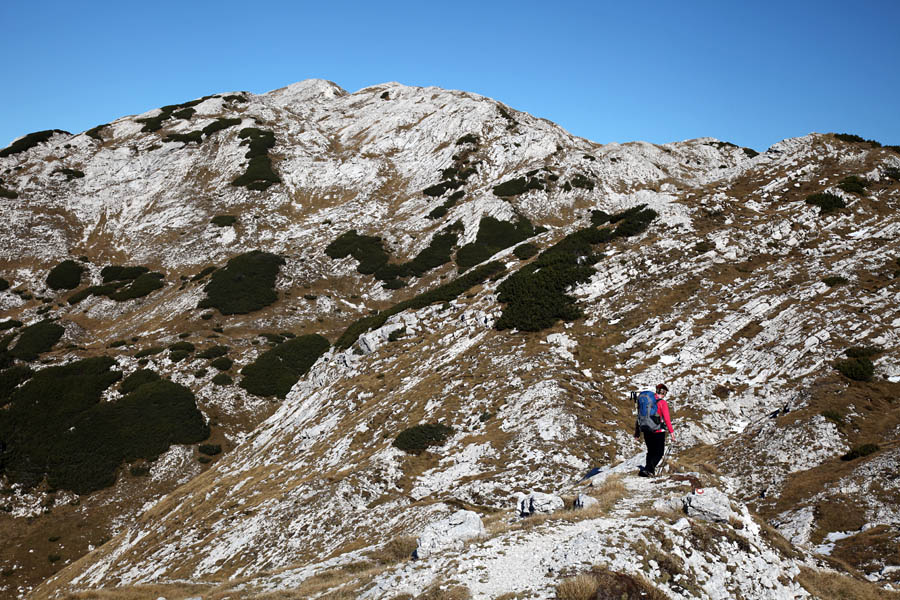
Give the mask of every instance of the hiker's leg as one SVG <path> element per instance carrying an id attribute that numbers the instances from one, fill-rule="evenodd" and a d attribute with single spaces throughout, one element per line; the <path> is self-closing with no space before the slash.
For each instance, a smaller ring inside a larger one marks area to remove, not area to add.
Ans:
<path id="1" fill-rule="evenodd" d="M 665 435 L 664 431 L 659 433 L 646 433 L 645 437 L 648 449 L 647 458 L 647 463 L 646 467 L 649 472 L 654 473 L 657 465 L 660 461 L 664 453 Z"/>
<path id="2" fill-rule="evenodd" d="M 641 470 L 650 470 L 650 462 L 653 454 L 651 437 L 653 434 L 648 432 L 644 432 L 643 435 L 644 440 L 647 450 L 645 460 L 645 465 Z"/>

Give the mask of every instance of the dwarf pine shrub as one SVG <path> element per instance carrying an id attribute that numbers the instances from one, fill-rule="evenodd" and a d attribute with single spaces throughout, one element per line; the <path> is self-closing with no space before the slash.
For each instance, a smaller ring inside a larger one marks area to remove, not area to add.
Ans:
<path id="1" fill-rule="evenodd" d="M 159 380 L 160 376 L 155 371 L 148 369 L 139 369 L 123 379 L 119 385 L 119 392 L 124 395 L 132 392 L 144 384 Z"/>
<path id="2" fill-rule="evenodd" d="M 17 364 L 0 371 L 0 408 L 6 405 L 11 394 L 20 384 L 26 381 L 33 376 L 34 372 L 28 365 Z"/>
<path id="3" fill-rule="evenodd" d="M 13 357 L 23 361 L 32 361 L 37 359 L 39 355 L 50 350 L 59 340 L 66 331 L 63 327 L 49 320 L 44 320 L 23 329 L 15 345 L 9 350 L 9 354 Z"/>
<path id="4" fill-rule="evenodd" d="M 69 290 L 76 288 L 79 284 L 85 267 L 73 260 L 69 259 L 62 262 L 51 269 L 46 279 L 46 283 L 51 289 L 58 290 L 64 289 Z"/>
<path id="5" fill-rule="evenodd" d="M 0 438 L 7 442 L 0 454 L 0 471 L 10 480 L 29 487 L 37 484 L 46 476 L 50 486 L 83 494 L 114 484 L 116 470 L 122 462 L 141 458 L 153 460 L 173 443 L 196 443 L 208 437 L 208 428 L 196 407 L 193 395 L 188 389 L 165 379 L 144 384 L 115 403 L 100 403 L 101 393 L 121 378 L 121 372 L 109 370 L 116 364 L 110 357 L 95 357 L 41 370 L 13 392 L 7 410 L 0 412 Z"/>
<path id="6" fill-rule="evenodd" d="M 222 450 L 221 444 L 200 444 L 198 447 L 198 451 L 202 454 L 210 456 L 214 456 L 220 454 Z"/>
<path id="7" fill-rule="evenodd" d="M 593 190 L 595 186 L 594 181 L 582 174 L 578 173 L 569 181 L 573 187 L 589 190 Z"/>
<path id="8" fill-rule="evenodd" d="M 216 226 L 221 227 L 233 226 L 237 221 L 237 217 L 233 215 L 217 215 L 211 219 L 211 224 Z"/>
<path id="9" fill-rule="evenodd" d="M 24 322 L 14 319 L 8 319 L 0 322 L 0 331 L 4 331 L 8 329 L 13 329 L 22 326 Z"/>
<path id="10" fill-rule="evenodd" d="M 168 346 L 169 351 L 185 351 L 189 353 L 194 352 L 195 348 L 194 344 L 186 341 L 179 341 Z"/>
<path id="11" fill-rule="evenodd" d="M 539 248 L 535 245 L 531 243 L 524 243 L 520 244 L 514 248 L 513 252 L 516 257 L 522 260 L 528 259 L 534 256 L 539 252 Z"/>
<path id="12" fill-rule="evenodd" d="M 263 353 L 253 362 L 244 367 L 241 371 L 243 377 L 239 384 L 243 388 L 254 395 L 266 397 L 273 396 L 283 399 L 298 380 L 305 375 L 315 362 L 330 346 L 328 340 L 317 334 L 311 334 L 288 340 Z"/>
<path id="13" fill-rule="evenodd" d="M 4 187 L 0 184 L 0 198 L 12 199 L 13 200 L 19 198 L 18 193 L 13 190 Z"/>
<path id="14" fill-rule="evenodd" d="M 852 380 L 866 382 L 871 381 L 874 375 L 874 364 L 867 358 L 850 358 L 850 359 L 838 361 L 834 363 L 834 367 L 842 374 L 846 377 Z"/>
<path id="15" fill-rule="evenodd" d="M 464 272 L 471 267 L 486 260 L 501 250 L 509 247 L 525 240 L 536 234 L 535 229 L 527 218 L 522 217 L 515 224 L 498 220 L 490 216 L 481 218 L 475 242 L 463 246 L 456 252 L 456 261 L 460 272 Z"/>
<path id="16" fill-rule="evenodd" d="M 882 353 L 884 349 L 878 346 L 854 346 L 845 350 L 845 355 L 849 358 L 870 358 Z"/>
<path id="17" fill-rule="evenodd" d="M 869 185 L 869 182 L 855 175 L 847 176 L 837 184 L 839 188 L 844 191 L 860 195 L 865 195 L 866 189 Z"/>
<path id="18" fill-rule="evenodd" d="M 110 265 L 101 269 L 101 276 L 104 284 L 115 281 L 128 281 L 133 280 L 145 273 L 149 272 L 148 268 L 144 266 L 128 266 Z"/>
<path id="19" fill-rule="evenodd" d="M 5 279 L 1 277 L 0 278 L 0 291 L 4 291 L 10 288 L 10 283 Z"/>
<path id="20" fill-rule="evenodd" d="M 863 444 L 853 448 L 847 453 L 841 456 L 841 460 L 848 461 L 867 456 L 878 451 L 881 448 L 876 444 Z"/>
<path id="21" fill-rule="evenodd" d="M 224 372 L 220 372 L 211 379 L 211 381 L 214 385 L 221 386 L 233 385 L 233 380 L 231 376 Z"/>
<path id="22" fill-rule="evenodd" d="M 210 362 L 210 365 L 220 371 L 226 371 L 230 369 L 233 365 L 233 361 L 229 358 L 223 356 L 215 359 Z"/>
<path id="23" fill-rule="evenodd" d="M 249 161 L 246 172 L 231 182 L 232 186 L 242 186 L 248 189 L 261 191 L 266 189 L 272 185 L 281 181 L 273 170 L 268 152 L 275 144 L 274 132 L 251 127 L 242 129 L 239 133 L 239 137 L 243 140 L 241 144 L 249 147 L 245 156 Z"/>
<path id="24" fill-rule="evenodd" d="M 285 264 L 285 260 L 278 255 L 256 250 L 235 257 L 229 260 L 225 267 L 214 272 L 204 289 L 208 297 L 199 303 L 198 308 L 216 308 L 223 314 L 245 314 L 265 307 L 275 302 L 278 298 L 274 286 L 281 265 Z"/>
<path id="25" fill-rule="evenodd" d="M 134 355 L 135 358 L 139 359 L 158 354 L 164 351 L 166 349 L 158 345 L 141 350 Z"/>
<path id="26" fill-rule="evenodd" d="M 224 356 L 229 352 L 230 348 L 227 346 L 219 345 L 215 345 L 196 354 L 198 358 L 208 359 L 212 359 Z"/>
<path id="27" fill-rule="evenodd" d="M 212 273 L 218 269 L 214 266 L 208 266 L 203 269 L 197 274 L 190 278 L 190 281 L 195 282 L 204 279 L 208 275 Z"/>
<path id="28" fill-rule="evenodd" d="M 829 287 L 834 287 L 848 284 L 849 280 L 842 276 L 827 276 L 821 280 Z"/>
<path id="29" fill-rule="evenodd" d="M 864 143 L 868 144 L 874 148 L 881 147 L 881 143 L 875 140 L 866 140 L 862 137 L 858 135 L 854 134 L 844 133 L 836 133 L 833 134 L 835 138 L 845 142 L 852 143 Z"/>
<path id="30" fill-rule="evenodd" d="M 120 288 L 106 295 L 111 299 L 119 302 L 146 296 L 153 291 L 165 287 L 162 280 L 164 276 L 161 273 L 149 272 L 140 275 L 136 278 L 129 285 Z"/>
<path id="31" fill-rule="evenodd" d="M 68 132 L 57 128 L 52 130 L 46 130 L 30 133 L 16 140 L 9 146 L 0 151 L 0 157 L 6 157 L 26 151 L 42 143 L 46 143 L 54 134 L 59 134 L 72 135 Z"/>
<path id="32" fill-rule="evenodd" d="M 208 137 L 219 131 L 241 124 L 242 119 L 238 118 L 217 118 L 216 120 L 202 128 L 202 133 Z"/>
<path id="33" fill-rule="evenodd" d="M 389 257 L 388 253 L 384 250 L 382 239 L 376 236 L 359 235 L 356 230 L 352 229 L 337 237 L 326 247 L 325 253 L 334 260 L 351 256 L 358 261 L 357 272 L 364 274 L 373 274 L 380 268 L 387 264 Z"/>
<path id="34" fill-rule="evenodd" d="M 107 127 L 109 124 L 102 124 L 90 129 L 85 132 L 86 135 L 98 141 L 103 142 L 103 137 L 100 135 L 100 131 Z"/>
<path id="35" fill-rule="evenodd" d="M 883 171 L 882 171 L 884 175 L 891 179 L 895 181 L 900 181 L 900 168 L 894 167 L 885 167 Z"/>
<path id="36" fill-rule="evenodd" d="M 178 142 L 186 144 L 191 143 L 195 143 L 199 145 L 202 141 L 202 132 L 196 130 L 185 133 L 170 133 L 164 138 L 164 142 Z"/>
<path id="37" fill-rule="evenodd" d="M 432 446 L 438 446 L 443 445 L 446 441 L 454 432 L 453 428 L 439 423 L 425 424 L 415 426 L 402 431 L 394 441 L 392 445 L 397 448 L 411 454 L 419 454 Z"/>
<path id="38" fill-rule="evenodd" d="M 820 214 L 827 214 L 846 207 L 846 203 L 837 195 L 827 192 L 808 195 L 805 201 L 808 204 L 820 207 Z"/>
<path id="39" fill-rule="evenodd" d="M 77 178 L 84 178 L 85 176 L 84 172 L 77 169 L 67 168 L 59 168 L 53 171 L 54 174 L 61 174 L 66 177 L 67 181 L 71 181 Z"/>

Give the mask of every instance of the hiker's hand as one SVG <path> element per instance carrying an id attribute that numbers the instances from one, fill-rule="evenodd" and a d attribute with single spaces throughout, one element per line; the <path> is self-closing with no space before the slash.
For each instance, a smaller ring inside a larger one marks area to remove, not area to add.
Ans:
<path id="1" fill-rule="evenodd" d="M 640 435 L 641 434 L 637 433 L 634 435 L 634 439 L 638 440 L 640 439 Z"/>
<path id="2" fill-rule="evenodd" d="M 671 443 L 674 444 L 677 442 L 676 436 L 673 434 L 672 433 L 671 439 Z"/>

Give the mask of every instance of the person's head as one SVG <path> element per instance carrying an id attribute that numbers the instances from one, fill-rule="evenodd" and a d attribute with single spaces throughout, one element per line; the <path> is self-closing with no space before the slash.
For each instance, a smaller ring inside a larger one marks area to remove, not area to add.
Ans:
<path id="1" fill-rule="evenodd" d="M 666 395 L 668 391 L 668 389 L 666 385 L 662 383 L 659 383 L 656 387 L 656 394 L 662 396 Z"/>

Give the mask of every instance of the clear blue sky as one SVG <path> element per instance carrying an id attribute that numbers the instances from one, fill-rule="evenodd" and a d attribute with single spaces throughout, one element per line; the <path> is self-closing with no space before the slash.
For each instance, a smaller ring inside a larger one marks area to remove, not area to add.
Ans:
<path id="1" fill-rule="evenodd" d="M 243 1 L 72 2 L 3 0 L 0 4 L 0 55 L 4 58 L 0 88 L 0 148 L 27 132 L 55 128 L 78 132 L 119 117 L 213 93 L 246 89 L 258 94 L 308 78 L 330 79 L 349 91 L 388 81 L 465 90 L 492 97 L 520 110 L 557 122 L 572 133 L 601 143 L 643 140 L 658 143 L 709 136 L 762 150 L 778 140 L 817 131 L 851 132 L 889 144 L 900 144 L 900 2 L 894 0 L 746 2 L 718 1 L 469 2 Z"/>

